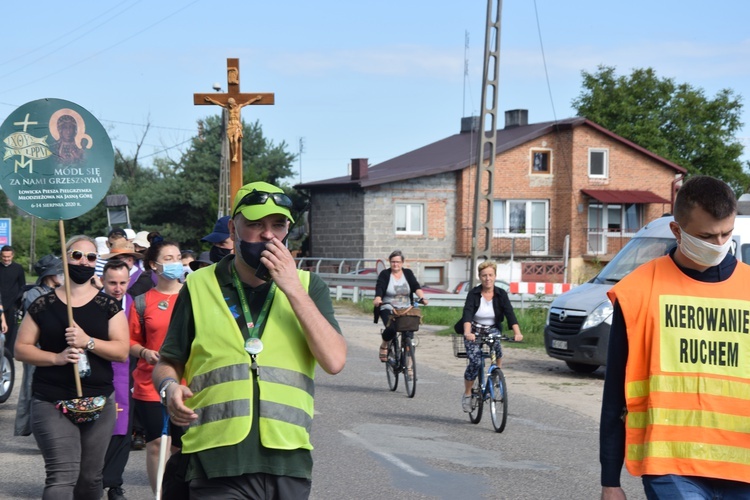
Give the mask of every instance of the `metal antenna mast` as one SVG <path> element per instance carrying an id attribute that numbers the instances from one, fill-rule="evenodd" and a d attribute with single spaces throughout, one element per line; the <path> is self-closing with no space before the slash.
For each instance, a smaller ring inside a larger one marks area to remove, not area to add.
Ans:
<path id="1" fill-rule="evenodd" d="M 478 257 L 491 258 L 493 227 L 492 221 L 493 205 L 493 175 L 495 166 L 498 104 L 498 88 L 502 0 L 487 0 L 487 8 L 483 76 L 479 139 L 476 160 L 477 166 L 472 241 L 472 252 L 470 274 L 470 285 L 474 287 L 477 262 Z M 493 13 L 493 3 L 495 8 Z"/>

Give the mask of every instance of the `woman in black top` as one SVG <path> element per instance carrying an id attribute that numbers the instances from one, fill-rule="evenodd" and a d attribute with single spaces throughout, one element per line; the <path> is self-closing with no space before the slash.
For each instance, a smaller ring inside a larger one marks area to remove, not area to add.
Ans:
<path id="1" fill-rule="evenodd" d="M 424 294 L 412 270 L 403 268 L 404 256 L 400 250 L 396 250 L 389 255 L 390 269 L 384 270 L 378 276 L 373 304 L 385 327 L 382 333 L 382 339 L 379 356 L 381 362 L 387 362 L 387 345 L 396 335 L 395 326 L 388 326 L 389 320 L 394 309 L 404 309 L 410 307 L 413 303 L 413 295 L 417 296 L 423 304 L 427 305 L 428 301 L 424 298 Z"/>
<path id="2" fill-rule="evenodd" d="M 68 297 L 62 287 L 40 297 L 32 303 L 20 326 L 16 347 L 16 359 L 37 366 L 33 376 L 31 419 L 32 432 L 45 459 L 46 478 L 43 498 L 100 499 L 102 494 L 102 470 L 116 415 L 113 399 L 108 399 L 98 419 L 92 422 L 77 424 L 68 419 L 57 406 L 58 401 L 78 398 L 74 372 L 81 354 L 88 356 L 91 374 L 80 379 L 83 397 L 102 396 L 109 398 L 113 392 L 113 378 L 112 361 L 124 361 L 128 359 L 129 337 L 127 321 L 117 301 L 108 295 L 101 294 L 91 282 L 97 257 L 95 241 L 85 236 L 74 236 L 67 244 L 70 295 Z M 66 303 L 69 299 L 72 307 L 74 323 L 69 325 Z"/>
<path id="3" fill-rule="evenodd" d="M 461 321 L 468 361 L 464 376 L 465 381 L 464 394 L 462 398 L 462 407 L 465 412 L 471 411 L 471 389 L 481 366 L 481 344 L 475 342 L 477 331 L 496 332 L 501 331 L 503 319 L 507 320 L 508 326 L 514 331 L 515 341 L 521 341 L 523 337 L 507 293 L 500 288 L 495 286 L 496 270 L 496 264 L 491 261 L 484 261 L 478 267 L 479 276 L 481 284 L 469 291 L 466 299 Z M 497 357 L 497 366 L 501 365 L 502 353 L 500 342 L 495 342 L 493 346 Z"/>

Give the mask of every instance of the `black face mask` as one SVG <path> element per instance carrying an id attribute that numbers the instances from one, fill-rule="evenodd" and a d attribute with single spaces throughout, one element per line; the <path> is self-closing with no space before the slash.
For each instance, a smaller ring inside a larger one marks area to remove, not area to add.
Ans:
<path id="1" fill-rule="evenodd" d="M 96 269 L 92 266 L 88 266 L 68 264 L 68 270 L 70 278 L 74 283 L 79 284 L 84 284 L 90 280 L 94 275 Z"/>
<path id="2" fill-rule="evenodd" d="M 239 249 L 242 260 L 249 266 L 257 270 L 261 264 L 260 257 L 261 259 L 261 254 L 267 247 L 267 242 L 259 242 L 249 243 L 241 240 L 239 244 Z"/>
<path id="3" fill-rule="evenodd" d="M 216 246 L 212 246 L 209 252 L 209 258 L 212 262 L 216 263 L 223 259 L 223 258 L 231 253 L 231 249 L 220 248 Z"/>

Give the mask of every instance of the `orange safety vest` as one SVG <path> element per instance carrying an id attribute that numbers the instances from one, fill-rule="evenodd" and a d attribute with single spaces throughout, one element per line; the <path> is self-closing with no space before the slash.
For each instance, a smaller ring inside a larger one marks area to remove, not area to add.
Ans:
<path id="1" fill-rule="evenodd" d="M 740 262 L 729 279 L 716 283 L 698 282 L 685 275 L 667 255 L 640 266 L 608 292 L 610 300 L 619 302 L 627 328 L 628 348 L 625 383 L 627 412 L 625 461 L 628 471 L 635 476 L 672 474 L 698 476 L 750 482 L 750 288 L 750 267 Z"/>

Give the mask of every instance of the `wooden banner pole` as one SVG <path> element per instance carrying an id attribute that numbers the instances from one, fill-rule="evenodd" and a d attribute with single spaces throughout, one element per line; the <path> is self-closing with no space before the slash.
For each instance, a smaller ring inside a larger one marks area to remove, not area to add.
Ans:
<path id="1" fill-rule="evenodd" d="M 68 258 L 67 254 L 64 222 L 61 218 L 59 221 L 59 232 L 60 238 L 64 277 L 64 283 L 68 320 L 69 326 L 73 326 L 74 322 L 71 300 L 70 279 L 68 267 Z M 78 367 L 77 363 L 73 365 L 75 385 L 76 385 L 77 397 L 82 397 L 82 388 Z"/>

